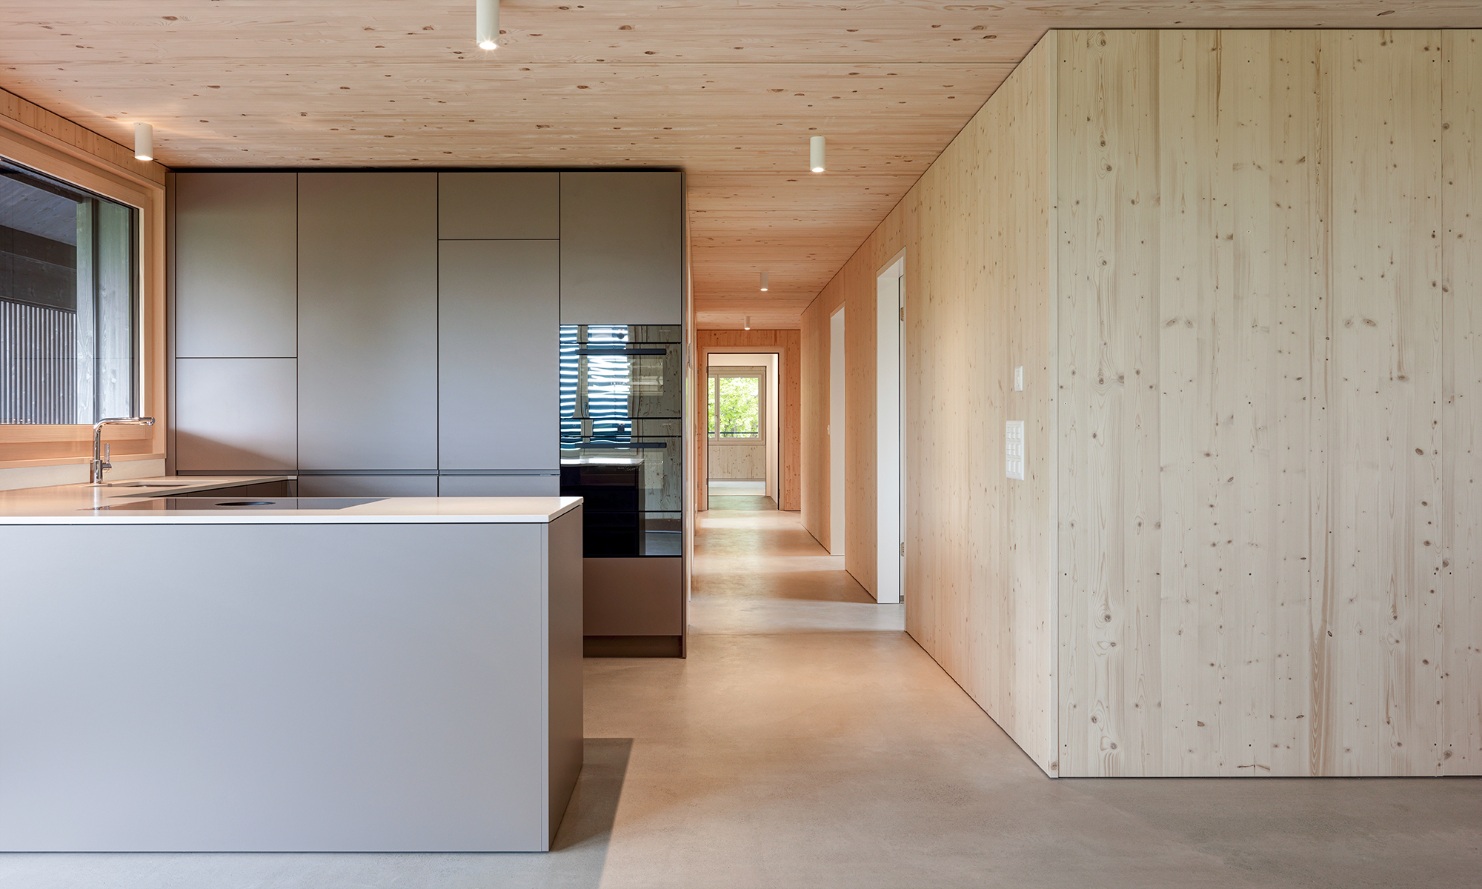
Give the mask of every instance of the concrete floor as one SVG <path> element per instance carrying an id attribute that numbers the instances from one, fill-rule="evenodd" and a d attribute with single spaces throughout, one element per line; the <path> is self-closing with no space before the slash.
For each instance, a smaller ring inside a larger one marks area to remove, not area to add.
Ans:
<path id="1" fill-rule="evenodd" d="M 1482 887 L 1482 782 L 1470 780 L 1050 780 L 1044 776 L 903 631 L 900 606 L 877 606 L 801 528 L 795 513 L 753 512 L 728 502 L 702 518 L 689 660 L 590 660 L 587 665 L 587 760 L 577 794 L 550 855 L 0 855 L 0 887 L 191 887 L 459 887 L 644 887 L 811 887 L 1138 887 Z"/>

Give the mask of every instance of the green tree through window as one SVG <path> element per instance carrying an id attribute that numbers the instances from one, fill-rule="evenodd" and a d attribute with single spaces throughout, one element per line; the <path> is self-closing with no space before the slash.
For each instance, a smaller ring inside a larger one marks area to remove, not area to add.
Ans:
<path id="1" fill-rule="evenodd" d="M 724 439 L 760 439 L 761 427 L 761 378 L 755 375 L 721 376 L 710 377 L 709 406 L 709 433 L 711 438 Z"/>

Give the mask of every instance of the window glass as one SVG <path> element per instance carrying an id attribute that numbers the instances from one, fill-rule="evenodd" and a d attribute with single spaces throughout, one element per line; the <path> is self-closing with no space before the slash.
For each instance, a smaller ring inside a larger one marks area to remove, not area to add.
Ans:
<path id="1" fill-rule="evenodd" d="M 139 381 L 139 210 L 0 159 L 0 371 L 0 424 L 89 424 L 106 416 L 133 416 L 137 405 Z"/>
<path id="2" fill-rule="evenodd" d="M 759 439 L 761 431 L 761 378 L 756 375 L 717 375 L 710 378 L 710 434 L 712 438 L 727 440 Z"/>

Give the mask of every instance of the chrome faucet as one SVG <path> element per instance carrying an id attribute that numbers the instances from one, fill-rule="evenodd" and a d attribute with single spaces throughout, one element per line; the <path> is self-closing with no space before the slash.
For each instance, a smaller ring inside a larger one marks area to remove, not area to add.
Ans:
<path id="1" fill-rule="evenodd" d="M 100 454 L 101 434 L 104 425 L 133 425 L 152 426 L 156 420 L 152 417 L 132 417 L 130 418 L 105 418 L 93 424 L 92 455 L 89 484 L 98 485 L 102 483 L 103 472 L 111 467 L 111 446 L 103 446 Z"/>

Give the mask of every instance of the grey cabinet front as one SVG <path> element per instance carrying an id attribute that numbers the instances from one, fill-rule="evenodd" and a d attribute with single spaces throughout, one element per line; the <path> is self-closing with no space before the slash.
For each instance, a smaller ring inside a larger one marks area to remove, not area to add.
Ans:
<path id="1" fill-rule="evenodd" d="M 437 456 L 436 400 L 437 370 L 437 173 L 303 173 L 299 179 L 299 452 L 302 469 L 435 469 Z"/>
<path id="2" fill-rule="evenodd" d="M 435 474 L 419 475 L 300 475 L 298 479 L 298 494 L 304 497 L 436 497 L 438 493 L 438 480 Z"/>
<path id="3" fill-rule="evenodd" d="M 682 242 L 683 234 L 681 173 L 674 172 L 584 172 L 561 172 L 561 322 L 575 324 L 678 324 L 682 322 Z"/>
<path id="4" fill-rule="evenodd" d="M 448 497 L 464 496 L 469 497 L 555 497 L 560 495 L 560 480 L 557 474 L 502 474 L 498 475 L 442 475 L 439 480 L 439 496 Z"/>
<path id="5" fill-rule="evenodd" d="M 292 357 L 296 354 L 297 268 L 296 173 L 181 173 L 175 179 L 175 299 L 176 355 L 182 357 Z"/>
<path id="6" fill-rule="evenodd" d="M 559 237 L 559 174 L 554 172 L 525 172 L 482 171 L 478 172 L 445 172 L 439 174 L 439 237 L 445 239 L 555 239 Z"/>
<path id="7" fill-rule="evenodd" d="M 214 472 L 292 470 L 297 467 L 296 361 L 291 358 L 180 358 L 176 363 L 175 463 L 177 471 L 209 471 Z"/>
<path id="8" fill-rule="evenodd" d="M 547 240 L 464 240 L 439 243 L 439 375 L 438 392 L 440 469 L 556 470 L 559 462 L 558 324 L 560 285 L 559 243 Z"/>

